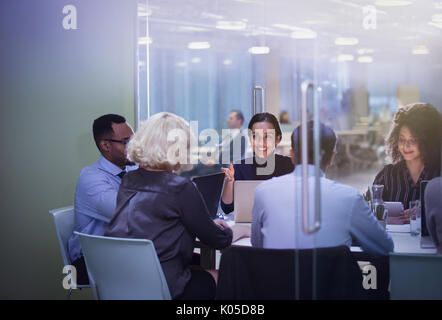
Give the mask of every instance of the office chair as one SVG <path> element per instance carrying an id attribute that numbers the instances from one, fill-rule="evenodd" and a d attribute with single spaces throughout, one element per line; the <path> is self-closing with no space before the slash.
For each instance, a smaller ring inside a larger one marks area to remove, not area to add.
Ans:
<path id="1" fill-rule="evenodd" d="M 95 299 L 100 300 L 124 300 L 128 299 L 133 300 L 170 300 L 171 297 L 165 277 L 152 241 L 145 239 L 136 239 L 116 238 L 83 234 L 76 232 L 79 236 L 88 272 L 90 282 Z"/>
<path id="2" fill-rule="evenodd" d="M 70 265 L 72 264 L 68 253 L 68 239 L 72 236 L 74 229 L 74 210 L 73 206 L 69 206 L 51 210 L 49 212 L 53 217 L 56 231 L 60 247 L 63 262 L 64 266 Z M 77 283 L 77 288 L 81 289 L 84 288 L 90 288 L 90 285 L 78 285 Z M 72 293 L 72 288 L 70 288 L 67 297 L 69 300 Z M 68 277 L 70 277 L 72 273 L 68 273 Z M 73 280 L 69 278 L 70 283 Z"/>
<path id="3" fill-rule="evenodd" d="M 347 299 L 364 299 L 364 292 L 362 285 L 362 274 L 348 247 L 344 246 L 313 249 L 267 249 L 248 247 L 231 247 L 223 252 L 221 258 L 217 290 L 217 299 L 222 300 L 278 300 Z"/>

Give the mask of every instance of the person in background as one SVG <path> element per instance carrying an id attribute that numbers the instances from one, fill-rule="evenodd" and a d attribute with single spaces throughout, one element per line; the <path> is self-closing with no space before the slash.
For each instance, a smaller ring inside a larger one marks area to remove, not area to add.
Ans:
<path id="1" fill-rule="evenodd" d="M 352 242 L 352 236 L 358 240 L 363 250 L 373 257 L 387 256 L 393 249 L 393 241 L 374 216 L 367 203 L 362 196 L 356 189 L 326 178 L 325 173 L 334 158 L 337 138 L 333 130 L 321 123 L 320 128 L 320 181 L 321 227 L 315 234 L 307 234 L 303 231 L 302 208 L 302 174 L 303 166 L 301 162 L 302 157 L 301 126 L 296 127 L 291 136 L 292 143 L 291 158 L 295 166 L 294 172 L 280 177 L 276 177 L 262 183 L 256 188 L 252 216 L 252 229 L 251 242 L 253 247 L 280 249 L 307 249 L 345 245 L 350 247 Z M 313 130 L 313 123 L 311 120 L 308 124 L 308 161 L 307 168 L 309 195 L 315 195 L 315 176 Z M 319 199 L 315 200 L 311 197 L 309 203 L 309 216 L 314 217 L 314 207 Z"/>
<path id="2" fill-rule="evenodd" d="M 426 187 L 424 196 L 425 206 L 425 215 L 427 227 L 431 237 L 437 249 L 437 254 L 442 254 L 442 177 L 436 177 L 429 182 Z"/>
<path id="3" fill-rule="evenodd" d="M 134 133 L 131 127 L 122 116 L 114 114 L 107 114 L 96 119 L 93 123 L 93 136 L 97 147 L 101 154 L 99 160 L 90 166 L 83 168 L 80 173 L 77 183 L 74 202 L 75 222 L 74 230 L 83 233 L 95 235 L 103 235 L 106 226 L 112 218 L 116 206 L 117 192 L 124 175 L 129 171 L 135 169 L 126 157 L 126 146 L 130 139 Z M 73 265 L 77 271 L 77 284 L 89 284 L 88 276 L 78 236 L 73 234 L 68 242 L 69 255 Z"/>
<path id="4" fill-rule="evenodd" d="M 178 176 L 175 171 L 190 166 L 190 146 L 193 138 L 189 125 L 182 117 L 169 113 L 163 112 L 152 116 L 141 126 L 128 146 L 128 158 L 139 164 L 139 169 L 128 173 L 119 189 L 115 214 L 104 235 L 114 237 L 148 239 L 153 242 L 173 299 L 211 299 L 215 298 L 217 273 L 214 269 L 209 271 L 190 267 L 196 236 L 205 244 L 216 249 L 221 249 L 230 245 L 233 239 L 251 234 L 248 228 L 235 227 L 231 229 L 224 221 L 211 219 L 201 194 L 189 178 Z M 185 151 L 185 154 L 176 154 L 174 150 Z M 173 132 L 175 139 L 168 139 Z"/>
<path id="5" fill-rule="evenodd" d="M 288 112 L 286 111 L 282 111 L 280 115 L 280 124 L 289 124 L 291 123 Z"/>
<path id="6" fill-rule="evenodd" d="M 252 145 L 253 153 L 253 158 L 242 159 L 239 163 L 229 165 L 229 168 L 222 168 L 226 176 L 226 180 L 222 194 L 221 205 L 222 210 L 227 214 L 234 210 L 233 185 L 235 180 L 266 180 L 276 176 L 284 175 L 293 171 L 294 167 L 289 157 L 276 154 L 275 150 L 282 137 L 282 133 L 278 122 L 275 116 L 269 113 L 258 113 L 253 116 L 248 125 L 249 133 L 249 137 Z"/>
<path id="7" fill-rule="evenodd" d="M 402 202 L 404 210 L 398 220 L 404 223 L 409 223 L 409 214 L 408 210 L 410 201 L 420 199 L 420 182 L 423 180 L 429 180 L 440 175 L 441 153 L 442 120 L 441 115 L 432 105 L 423 103 L 415 103 L 400 109 L 394 116 L 393 123 L 386 141 L 386 150 L 392 161 L 392 164 L 387 165 L 376 175 L 373 184 L 384 185 L 383 196 L 383 201 Z"/>
<path id="8" fill-rule="evenodd" d="M 224 162 L 230 163 L 235 162 L 244 158 L 247 146 L 247 142 L 246 137 L 242 134 L 241 129 L 244 122 L 244 118 L 243 113 L 239 110 L 232 110 L 229 114 L 227 121 L 228 127 L 229 129 L 228 134 L 222 137 L 222 141 L 220 145 L 220 156 L 219 163 L 224 165 Z"/>

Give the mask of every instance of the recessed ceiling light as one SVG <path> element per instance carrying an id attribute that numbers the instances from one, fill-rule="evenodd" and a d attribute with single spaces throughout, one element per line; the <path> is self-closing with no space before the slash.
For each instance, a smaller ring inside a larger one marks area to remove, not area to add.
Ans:
<path id="1" fill-rule="evenodd" d="M 371 54 L 375 51 L 373 49 L 369 48 L 360 48 L 362 49 L 358 49 L 357 51 L 359 55 Z"/>
<path id="2" fill-rule="evenodd" d="M 361 63 L 371 63 L 373 62 L 373 58 L 370 56 L 362 56 L 358 57 L 358 62 Z"/>
<path id="3" fill-rule="evenodd" d="M 191 59 L 191 62 L 197 64 L 195 63 L 200 63 L 201 62 L 201 58 L 197 57 L 195 57 Z"/>
<path id="4" fill-rule="evenodd" d="M 187 65 L 187 63 L 185 62 L 180 62 L 176 63 L 176 66 L 179 67 L 186 67 Z"/>
<path id="5" fill-rule="evenodd" d="M 209 31 L 209 29 L 200 27 L 188 26 L 178 26 L 176 30 L 180 32 L 202 32 Z"/>
<path id="6" fill-rule="evenodd" d="M 310 29 L 303 29 L 299 28 L 299 29 L 291 33 L 291 37 L 295 39 L 314 39 L 317 37 L 317 33 L 314 31 Z"/>
<path id="7" fill-rule="evenodd" d="M 417 55 L 425 55 L 429 53 L 429 52 L 428 48 L 424 45 L 419 45 L 412 48 L 412 54 Z"/>
<path id="8" fill-rule="evenodd" d="M 269 47 L 265 46 L 255 46 L 248 49 L 249 53 L 254 54 L 268 54 L 270 51 Z"/>
<path id="9" fill-rule="evenodd" d="M 201 49 L 209 49 L 210 47 L 210 43 L 208 42 L 190 42 L 188 45 L 188 49 L 198 50 Z"/>
<path id="10" fill-rule="evenodd" d="M 335 39 L 334 43 L 337 45 L 355 45 L 359 42 L 357 38 L 351 37 L 339 37 Z"/>
<path id="11" fill-rule="evenodd" d="M 281 29 L 292 30 L 294 30 L 294 27 L 286 24 L 273 24 L 273 26 Z"/>
<path id="12" fill-rule="evenodd" d="M 338 61 L 352 61 L 354 60 L 354 56 L 349 54 L 341 54 L 339 55 L 338 56 Z"/>
<path id="13" fill-rule="evenodd" d="M 214 19 L 219 20 L 223 19 L 225 18 L 221 15 L 219 15 L 207 12 L 202 12 L 201 15 L 202 16 L 206 18 Z"/>
<path id="14" fill-rule="evenodd" d="M 225 59 L 223 62 L 224 65 L 231 65 L 233 63 L 232 60 L 228 59 Z"/>
<path id="15" fill-rule="evenodd" d="M 439 28 L 441 28 L 442 30 L 442 22 L 428 22 L 428 26 L 429 25 Z"/>
<path id="16" fill-rule="evenodd" d="M 138 40 L 138 44 L 141 45 L 145 45 L 150 44 L 152 43 L 152 39 L 149 37 L 139 37 Z"/>
<path id="17" fill-rule="evenodd" d="M 218 21 L 216 25 L 217 30 L 218 29 L 225 30 L 242 30 L 246 29 L 247 25 L 244 21 Z"/>
<path id="18" fill-rule="evenodd" d="M 403 6 L 407 6 L 412 4 L 412 1 L 396 0 L 377 0 L 376 2 L 375 0 L 375 5 L 383 7 L 392 7 Z"/>

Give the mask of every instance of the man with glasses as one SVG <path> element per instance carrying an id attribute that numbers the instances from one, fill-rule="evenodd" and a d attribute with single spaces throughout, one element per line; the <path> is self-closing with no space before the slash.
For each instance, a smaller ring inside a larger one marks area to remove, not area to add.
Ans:
<path id="1" fill-rule="evenodd" d="M 96 119 L 93 124 L 93 134 L 95 142 L 101 154 L 100 159 L 95 163 L 82 169 L 77 182 L 74 205 L 75 215 L 75 225 L 74 230 L 83 233 L 97 235 L 103 235 L 105 228 L 113 216 L 116 205 L 116 200 L 119 187 L 125 173 L 130 170 L 137 169 L 127 160 L 126 153 L 126 146 L 130 139 L 134 133 L 131 127 L 126 123 L 126 119 L 120 115 L 110 114 L 106 114 Z M 78 236 L 74 235 L 69 239 L 68 246 L 70 258 L 77 271 L 77 284 L 88 284 L 89 282 L 84 260 Z"/>

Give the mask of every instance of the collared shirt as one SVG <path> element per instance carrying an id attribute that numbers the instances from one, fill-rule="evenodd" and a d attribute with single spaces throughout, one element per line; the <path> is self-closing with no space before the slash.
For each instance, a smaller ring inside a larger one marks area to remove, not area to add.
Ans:
<path id="1" fill-rule="evenodd" d="M 96 235 L 103 235 L 105 228 L 113 216 L 116 206 L 116 200 L 119 187 L 122 179 L 118 176 L 122 171 L 120 168 L 101 156 L 99 160 L 90 166 L 83 168 L 79 176 L 77 183 L 74 202 L 75 218 L 75 225 L 74 230 L 82 233 Z M 81 248 L 78 236 L 73 234 L 68 242 L 69 254 L 72 262 L 82 256 Z M 125 172 L 138 168 L 135 166 L 126 166 Z"/>
<path id="2" fill-rule="evenodd" d="M 410 201 L 419 200 L 420 198 L 420 183 L 424 180 L 430 180 L 439 175 L 437 171 L 424 168 L 416 184 L 414 182 L 408 169 L 405 160 L 403 160 L 393 165 L 393 164 L 386 165 L 377 175 L 373 183 L 373 184 L 384 185 L 383 194 L 383 200 L 385 201 L 402 202 L 404 209 L 408 209 Z"/>
<path id="3" fill-rule="evenodd" d="M 361 194 L 355 189 L 326 178 L 322 170 L 320 177 L 321 199 L 321 228 L 313 234 L 305 234 L 303 230 L 302 207 L 302 165 L 297 165 L 293 173 L 271 179 L 262 183 L 256 188 L 252 219 L 252 233 L 251 238 L 252 246 L 257 247 L 283 249 L 307 249 L 321 247 L 332 247 L 342 245 L 351 246 L 352 236 L 358 240 L 363 250 L 373 256 L 379 256 L 386 255 L 393 250 L 393 241 L 374 216 Z M 314 207 L 317 202 L 314 197 L 315 176 L 314 174 L 315 166 L 308 165 L 309 224 L 310 228 L 314 225 Z"/>

